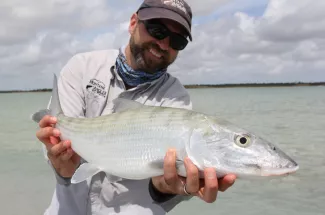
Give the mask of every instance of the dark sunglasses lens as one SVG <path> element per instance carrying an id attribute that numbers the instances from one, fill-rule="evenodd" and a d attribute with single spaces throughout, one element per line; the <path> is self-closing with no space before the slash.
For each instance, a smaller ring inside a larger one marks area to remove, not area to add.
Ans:
<path id="1" fill-rule="evenodd" d="M 185 37 L 184 37 L 178 34 L 172 34 L 170 37 L 170 45 L 173 49 L 177 50 L 181 50 L 185 49 L 186 45 L 187 47 L 188 41 Z"/>
<path id="2" fill-rule="evenodd" d="M 161 40 L 167 37 L 168 36 L 168 32 L 167 29 L 160 25 L 156 24 L 147 24 L 146 26 L 147 30 L 151 36 L 159 40 Z"/>
<path id="3" fill-rule="evenodd" d="M 144 24 L 149 34 L 153 37 L 159 40 L 162 40 L 169 36 L 170 36 L 170 45 L 173 49 L 178 50 L 182 50 L 187 46 L 188 42 L 188 41 L 186 38 L 179 34 L 170 32 L 165 26 L 159 23 L 151 21 L 152 22 L 145 21 Z"/>

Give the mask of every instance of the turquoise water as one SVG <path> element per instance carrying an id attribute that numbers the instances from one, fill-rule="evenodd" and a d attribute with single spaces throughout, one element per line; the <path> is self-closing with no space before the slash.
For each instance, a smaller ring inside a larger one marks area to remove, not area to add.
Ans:
<path id="1" fill-rule="evenodd" d="M 212 204 L 206 204 L 196 199 L 181 204 L 170 214 L 205 214 L 209 215 L 230 214 L 253 215 L 293 214 L 300 215 L 304 214 L 325 215 L 325 87 L 284 87 L 282 88 L 236 88 L 214 89 L 193 89 L 189 90 L 192 97 L 194 109 L 200 111 L 225 118 L 274 142 L 295 159 L 300 165 L 299 171 L 294 175 L 279 179 L 246 181 L 238 180 L 232 188 L 224 193 L 219 193 L 218 200 Z M 7 215 L 14 214 L 41 214 L 50 202 L 54 186 L 54 178 L 43 158 L 40 143 L 36 141 L 35 132 L 38 127 L 29 120 L 30 114 L 46 105 L 50 95 L 49 93 L 23 93 L 19 94 L 0 94 L 0 167 L 1 173 L 0 204 L 2 213 Z"/>

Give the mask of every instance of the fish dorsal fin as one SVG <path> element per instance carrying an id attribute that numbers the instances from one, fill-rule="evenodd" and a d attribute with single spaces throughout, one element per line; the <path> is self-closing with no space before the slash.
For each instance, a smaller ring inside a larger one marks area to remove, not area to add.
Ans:
<path id="1" fill-rule="evenodd" d="M 54 74 L 53 77 L 53 85 L 52 94 L 50 102 L 50 106 L 49 108 L 52 116 L 55 116 L 60 113 L 63 113 L 60 102 L 58 88 L 58 80 L 56 74 Z"/>
<path id="2" fill-rule="evenodd" d="M 144 107 L 145 105 L 142 104 L 136 101 L 128 99 L 120 98 L 118 98 L 113 100 L 114 107 L 113 109 L 115 113 L 126 111 L 126 110 L 137 109 Z"/>
<path id="3" fill-rule="evenodd" d="M 77 184 L 87 180 L 89 178 L 90 178 L 101 171 L 103 170 L 91 164 L 87 163 L 82 163 L 77 169 L 71 179 L 71 183 L 73 184 Z"/>

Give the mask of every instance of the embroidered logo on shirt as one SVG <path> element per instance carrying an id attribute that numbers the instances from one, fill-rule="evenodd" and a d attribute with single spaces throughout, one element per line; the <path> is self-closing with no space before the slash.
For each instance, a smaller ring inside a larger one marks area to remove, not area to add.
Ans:
<path id="1" fill-rule="evenodd" d="M 102 82 L 96 79 L 91 79 L 89 83 L 86 87 L 87 91 L 95 95 L 101 96 L 105 98 L 107 94 L 107 92 L 105 90 L 105 84 Z"/>

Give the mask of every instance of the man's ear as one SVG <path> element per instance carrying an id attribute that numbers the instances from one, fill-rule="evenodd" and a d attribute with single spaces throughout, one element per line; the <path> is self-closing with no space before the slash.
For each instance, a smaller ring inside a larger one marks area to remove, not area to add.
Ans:
<path id="1" fill-rule="evenodd" d="M 129 33 L 132 34 L 133 34 L 133 33 L 135 30 L 137 26 L 138 22 L 138 17 L 136 13 L 134 13 L 131 18 L 130 20 L 129 29 Z"/>

